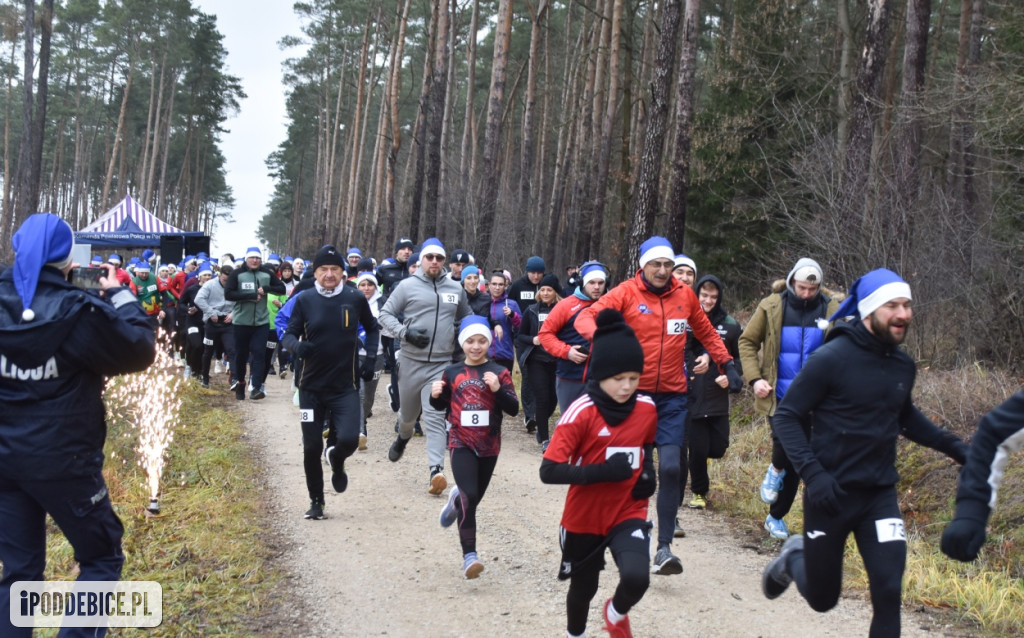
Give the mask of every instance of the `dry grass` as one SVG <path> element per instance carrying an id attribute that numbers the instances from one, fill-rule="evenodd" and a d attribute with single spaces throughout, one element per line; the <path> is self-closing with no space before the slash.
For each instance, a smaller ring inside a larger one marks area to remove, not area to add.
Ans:
<path id="1" fill-rule="evenodd" d="M 901 439 L 897 466 L 902 478 L 897 487 L 908 533 L 908 559 L 904 582 L 904 603 L 948 609 L 952 617 L 990 635 L 1020 635 L 1024 612 L 1024 459 L 1020 454 L 1009 463 L 989 527 L 989 539 L 978 561 L 967 565 L 949 559 L 939 552 L 939 539 L 946 524 L 951 520 L 955 503 L 957 467 L 935 452 Z M 782 543 L 768 537 L 760 528 L 768 509 L 756 492 L 772 454 L 768 420 L 754 416 L 749 392 L 733 404 L 731 445 L 725 459 L 710 463 L 711 497 L 714 508 L 732 518 L 767 550 Z M 1021 387 L 1019 380 L 1002 373 L 974 366 L 952 371 L 920 370 L 914 399 L 919 408 L 937 423 L 968 440 L 980 417 Z M 848 541 L 844 572 L 844 585 L 867 592 L 867 579 L 853 539 Z M 801 532 L 802 509 L 799 497 L 788 519 L 791 533 Z"/>
<path id="2" fill-rule="evenodd" d="M 126 528 L 123 543 L 126 560 L 122 579 L 158 581 L 163 587 L 163 625 L 146 633 L 155 636 L 258 635 L 253 621 L 267 607 L 270 594 L 282 575 L 266 565 L 271 554 L 264 536 L 264 496 L 260 491 L 250 451 L 243 439 L 238 417 L 225 409 L 223 394 L 202 390 L 192 381 L 181 394 L 183 426 L 178 426 L 163 473 L 160 516 L 150 516 L 145 509 L 149 501 L 143 470 L 135 464 L 136 430 L 128 423 L 111 421 L 109 428 L 105 474 L 115 508 Z M 69 545 L 51 520 L 49 530 L 47 579 L 74 579 L 76 568 Z"/>

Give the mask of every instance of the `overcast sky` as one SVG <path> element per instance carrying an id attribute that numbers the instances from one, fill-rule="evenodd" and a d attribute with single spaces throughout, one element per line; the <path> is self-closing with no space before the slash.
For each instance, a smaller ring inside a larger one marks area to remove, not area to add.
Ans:
<path id="1" fill-rule="evenodd" d="M 234 223 L 219 223 L 212 237 L 211 253 L 214 257 L 229 251 L 239 256 L 250 246 L 260 245 L 257 236 L 259 221 L 266 211 L 274 187 L 264 161 L 286 137 L 285 89 L 281 83 L 282 71 L 281 63 L 287 58 L 300 55 L 295 49 L 282 51 L 277 43 L 286 35 L 301 36 L 300 23 L 292 9 L 293 3 L 289 0 L 195 0 L 194 5 L 203 12 L 217 16 L 217 29 L 224 37 L 224 45 L 227 51 L 227 72 L 241 79 L 243 90 L 247 96 L 240 104 L 240 113 L 223 123 L 228 132 L 222 135 L 221 147 L 226 159 L 227 182 L 232 189 L 236 205 L 233 213 Z"/>

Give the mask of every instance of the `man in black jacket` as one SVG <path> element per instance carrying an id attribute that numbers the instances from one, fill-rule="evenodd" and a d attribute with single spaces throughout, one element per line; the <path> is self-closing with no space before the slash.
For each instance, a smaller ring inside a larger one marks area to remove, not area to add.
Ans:
<path id="1" fill-rule="evenodd" d="M 525 313 L 528 308 L 536 303 L 541 281 L 544 276 L 546 269 L 545 261 L 539 256 L 534 255 L 527 260 L 525 269 L 526 273 L 510 285 L 507 292 L 509 299 L 517 302 L 521 312 Z M 527 433 L 534 433 L 536 428 L 536 409 L 534 396 L 530 387 L 528 371 L 521 367 L 521 389 L 520 396 Z M 517 360 L 520 354 L 517 352 Z"/>
<path id="2" fill-rule="evenodd" d="M 32 629 L 11 626 L 11 587 L 17 581 L 43 581 L 46 550 L 46 514 L 50 515 L 70 543 L 79 566 L 79 581 L 118 581 L 124 560 L 121 545 L 123 527 L 112 507 L 102 473 L 106 432 L 105 409 L 102 397 L 106 377 L 145 370 L 155 359 L 154 333 L 134 293 L 119 284 L 113 264 L 102 264 L 105 274 L 98 280 L 105 298 L 74 287 L 66 279 L 72 265 L 73 232 L 66 222 L 52 214 L 30 215 L 12 239 L 16 262 L 0 276 L 0 562 L 4 567 L 0 587 L 0 636 L 32 636 Z M 95 636 L 105 635 L 105 629 L 97 629 Z"/>
<path id="3" fill-rule="evenodd" d="M 899 637 L 902 576 L 906 559 L 906 540 L 896 490 L 896 441 L 900 434 L 919 444 L 938 450 L 963 465 L 968 447 L 956 436 L 937 427 L 912 404 L 911 396 L 916 374 L 915 362 L 898 347 L 905 338 L 912 315 L 910 286 L 895 273 L 881 268 L 865 275 L 854 283 L 847 298 L 830 320 L 853 316 L 852 322 L 839 322 L 799 372 L 776 410 L 773 426 L 791 462 L 806 485 L 804 495 L 804 534 L 789 537 L 777 558 L 766 567 L 761 581 L 767 598 L 779 597 L 793 579 L 812 608 L 823 613 L 836 605 L 841 592 L 844 550 L 847 537 L 853 533 L 868 576 L 873 612 L 870 633 L 871 638 Z M 809 439 L 800 423 L 809 423 Z"/>
<path id="4" fill-rule="evenodd" d="M 360 347 L 359 326 L 363 325 L 366 335 L 366 353 L 376 353 L 379 336 L 377 323 L 364 295 L 355 288 L 345 285 L 345 263 L 340 253 L 332 246 L 324 246 L 315 256 L 313 266 L 316 288 L 297 295 L 282 342 L 286 349 L 302 359 L 303 365 L 296 372 L 295 382 L 298 387 L 303 446 L 303 461 L 311 506 L 305 515 L 306 519 L 318 520 L 324 518 L 324 484 L 320 456 L 323 450 L 322 429 L 327 418 L 336 437 L 336 444 L 327 450 L 327 457 L 332 469 L 332 485 L 336 492 L 344 492 L 349 484 L 343 462 L 357 449 L 361 423 L 361 407 L 359 397 L 359 379 L 370 380 L 374 374 L 376 356 L 368 354 L 360 365 L 358 353 Z"/>
<path id="5" fill-rule="evenodd" d="M 386 301 L 398 284 L 409 276 L 408 262 L 413 253 L 414 243 L 410 238 L 402 237 L 396 240 L 394 261 L 381 264 L 377 269 L 377 277 L 381 284 L 382 293 Z M 386 357 L 385 371 L 391 373 L 394 369 L 396 358 L 396 347 L 395 340 L 390 337 L 383 337 L 384 352 Z M 397 388 L 397 384 L 392 380 L 392 386 Z"/>

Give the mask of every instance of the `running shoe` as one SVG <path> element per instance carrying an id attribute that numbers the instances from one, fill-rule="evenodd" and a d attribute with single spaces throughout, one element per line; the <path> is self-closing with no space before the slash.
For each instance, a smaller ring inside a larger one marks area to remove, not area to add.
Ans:
<path id="1" fill-rule="evenodd" d="M 216 361 L 214 365 L 214 372 L 215 374 L 219 374 L 223 373 L 223 366 L 222 366 L 220 361 Z"/>
<path id="2" fill-rule="evenodd" d="M 541 449 L 542 455 L 548 449 L 550 442 L 550 440 L 544 440 L 541 444 Z"/>
<path id="3" fill-rule="evenodd" d="M 448 502 L 441 511 L 439 519 L 440 527 L 447 528 L 457 521 L 457 511 L 456 504 L 459 494 L 457 485 L 450 492 Z"/>
<path id="4" fill-rule="evenodd" d="M 310 520 L 321 520 L 325 518 L 324 511 L 324 504 L 322 500 L 313 500 L 311 503 L 310 509 L 305 513 L 304 518 Z"/>
<path id="5" fill-rule="evenodd" d="M 660 575 L 670 575 L 681 574 L 683 571 L 683 566 L 679 558 L 673 555 L 668 545 L 664 545 L 657 550 L 654 560 L 654 564 L 652 568 L 652 573 Z"/>
<path id="6" fill-rule="evenodd" d="M 484 569 L 484 565 L 479 559 L 475 552 L 469 552 L 464 557 L 463 568 L 464 574 L 466 579 L 476 579 Z"/>
<path id="7" fill-rule="evenodd" d="M 360 433 L 358 441 L 358 450 L 363 451 L 367 450 L 367 435 L 364 433 Z"/>
<path id="8" fill-rule="evenodd" d="M 245 399 L 245 386 L 241 382 L 237 382 L 235 388 L 234 387 L 235 395 L 236 399 L 240 401 Z"/>
<path id="9" fill-rule="evenodd" d="M 232 379 L 230 383 L 229 390 L 232 391 L 236 391 L 238 388 L 241 382 L 239 380 L 233 379 Z"/>
<path id="10" fill-rule="evenodd" d="M 409 440 L 410 439 L 403 439 L 399 433 L 388 452 L 388 457 L 391 462 L 398 462 L 402 457 Z"/>
<path id="11" fill-rule="evenodd" d="M 265 386 L 261 385 L 258 389 L 253 390 L 250 395 L 250 399 L 254 400 L 258 400 L 262 399 L 266 397 L 265 390 Z"/>
<path id="12" fill-rule="evenodd" d="M 777 500 L 779 492 L 781 491 L 786 470 L 776 470 L 774 466 L 770 464 L 760 487 L 760 497 L 765 503 L 772 504 Z"/>
<path id="13" fill-rule="evenodd" d="M 686 536 L 685 532 L 679 523 L 678 517 L 675 519 L 673 536 L 677 538 L 682 538 Z"/>
<path id="14" fill-rule="evenodd" d="M 789 534 L 787 525 L 783 519 L 776 519 L 769 514 L 764 523 L 764 527 L 772 537 L 780 539 L 785 539 L 789 538 Z"/>
<path id="15" fill-rule="evenodd" d="M 393 412 L 398 412 L 400 407 L 399 395 L 397 389 L 394 384 L 390 383 L 386 386 L 387 394 L 388 392 L 390 406 Z"/>
<path id="16" fill-rule="evenodd" d="M 428 493 L 432 495 L 441 495 L 447 486 L 447 482 L 443 472 L 443 467 L 438 465 L 431 467 Z"/>
<path id="17" fill-rule="evenodd" d="M 631 631 L 628 615 L 623 617 L 618 623 L 613 623 L 609 618 L 608 611 L 613 599 L 609 598 L 604 605 L 604 611 L 603 615 L 605 623 L 604 629 L 608 632 L 610 638 L 633 638 Z"/>
<path id="18" fill-rule="evenodd" d="M 529 417 L 525 417 L 525 425 L 527 433 L 532 434 L 536 432 L 536 419 Z"/>
<path id="19" fill-rule="evenodd" d="M 326 450 L 327 461 L 332 471 L 331 482 L 334 489 L 337 493 L 342 493 L 347 489 L 348 481 L 348 477 L 344 470 L 344 465 L 343 461 L 336 461 L 335 457 L 337 451 L 334 445 Z"/>
<path id="20" fill-rule="evenodd" d="M 780 596 L 788 587 L 792 580 L 787 564 L 789 558 L 793 553 L 803 551 L 804 540 L 803 534 L 790 536 L 783 545 L 779 555 L 766 566 L 762 575 L 762 590 L 767 599 L 774 599 Z"/>
<path id="21" fill-rule="evenodd" d="M 201 387 L 204 389 L 209 389 L 210 387 L 210 383 L 209 379 L 202 379 L 200 383 Z"/>
<path id="22" fill-rule="evenodd" d="M 424 433 L 421 427 L 419 420 L 417 420 L 414 425 L 414 436 L 416 436 L 420 437 L 424 436 Z"/>
<path id="23" fill-rule="evenodd" d="M 279 378 L 283 380 L 287 378 L 288 372 L 287 368 L 281 368 L 279 376 Z"/>
<path id="24" fill-rule="evenodd" d="M 706 499 L 703 495 L 697 494 L 693 494 L 690 502 L 688 505 L 689 508 L 694 509 L 704 509 L 707 507 L 707 503 Z"/>

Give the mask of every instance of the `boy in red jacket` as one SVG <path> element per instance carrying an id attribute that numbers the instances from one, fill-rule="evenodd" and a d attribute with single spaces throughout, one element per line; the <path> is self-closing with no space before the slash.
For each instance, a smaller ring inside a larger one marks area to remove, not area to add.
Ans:
<path id="1" fill-rule="evenodd" d="M 604 605 L 605 628 L 613 638 L 632 638 L 627 613 L 641 599 L 649 585 L 651 524 L 647 520 L 648 501 L 656 486 L 652 454 L 657 425 L 657 411 L 652 398 L 636 392 L 644 366 L 644 354 L 638 340 L 619 312 L 606 308 L 597 317 L 585 391 L 561 417 L 542 462 L 539 475 L 544 483 L 570 485 L 561 522 L 562 559 L 559 580 L 571 580 L 567 594 L 567 637 L 573 638 L 585 635 L 589 603 L 597 592 L 600 572 L 604 567 L 604 549 L 610 549 L 621 576 L 614 595 Z"/>

